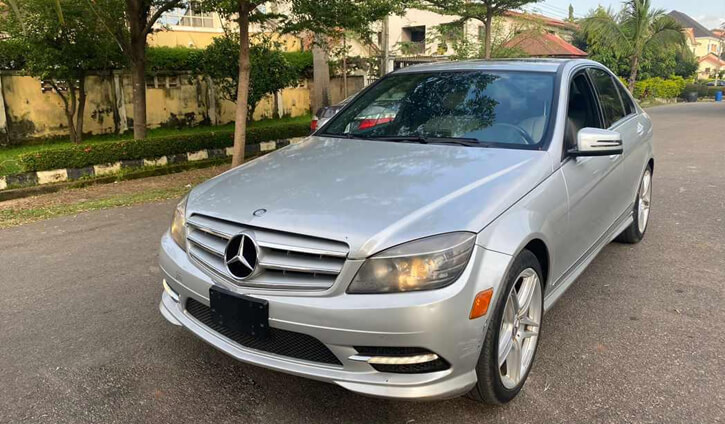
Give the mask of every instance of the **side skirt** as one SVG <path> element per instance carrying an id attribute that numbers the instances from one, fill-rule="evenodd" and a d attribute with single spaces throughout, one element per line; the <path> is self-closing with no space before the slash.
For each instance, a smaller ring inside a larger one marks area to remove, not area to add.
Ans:
<path id="1" fill-rule="evenodd" d="M 585 254 L 556 281 L 551 290 L 545 295 L 544 304 L 544 312 L 548 311 L 563 294 L 574 282 L 601 251 L 607 245 L 612 241 L 623 231 L 634 222 L 633 215 L 633 205 L 630 205 L 627 209 L 615 222 L 608 231 L 603 234 Z"/>

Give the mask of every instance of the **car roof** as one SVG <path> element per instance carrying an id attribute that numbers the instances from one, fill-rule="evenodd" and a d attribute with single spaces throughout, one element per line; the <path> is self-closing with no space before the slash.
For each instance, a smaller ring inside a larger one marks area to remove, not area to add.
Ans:
<path id="1" fill-rule="evenodd" d="M 524 59 L 507 59 L 485 60 L 445 61 L 415 65 L 397 70 L 395 73 L 430 72 L 452 71 L 475 70 L 509 71 L 555 72 L 561 67 L 566 64 L 586 63 L 592 65 L 597 63 L 590 60 L 580 59 L 529 58 Z"/>

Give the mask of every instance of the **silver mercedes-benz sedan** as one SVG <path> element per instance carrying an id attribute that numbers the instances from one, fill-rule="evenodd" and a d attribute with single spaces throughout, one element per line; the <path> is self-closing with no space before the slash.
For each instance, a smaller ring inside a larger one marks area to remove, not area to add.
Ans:
<path id="1" fill-rule="evenodd" d="M 391 73 L 363 91 L 309 138 L 231 170 L 198 186 L 177 205 L 170 230 L 161 239 L 160 265 L 164 275 L 160 311 L 170 323 L 185 327 L 208 343 L 241 361 L 331 383 L 365 395 L 404 399 L 435 399 L 467 394 L 478 401 L 506 403 L 520 391 L 530 371 L 542 333 L 542 317 L 609 241 L 636 243 L 644 237 L 649 217 L 654 164 L 651 120 L 612 73 L 597 62 L 582 60 L 514 60 L 449 63 L 415 66 Z"/>

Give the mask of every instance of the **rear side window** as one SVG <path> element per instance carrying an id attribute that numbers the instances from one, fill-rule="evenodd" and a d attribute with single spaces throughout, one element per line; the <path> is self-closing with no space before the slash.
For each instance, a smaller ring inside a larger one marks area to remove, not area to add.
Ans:
<path id="1" fill-rule="evenodd" d="M 604 128 L 611 127 L 614 123 L 622 118 L 626 115 L 620 97 L 619 93 L 611 76 L 606 72 L 600 69 L 589 69 L 590 75 L 598 93 L 601 106 L 604 114 L 605 123 Z"/>
<path id="2" fill-rule="evenodd" d="M 623 85 L 618 82 L 616 85 L 623 103 L 624 107 L 625 114 L 628 115 L 635 113 L 636 109 L 631 99 Z"/>

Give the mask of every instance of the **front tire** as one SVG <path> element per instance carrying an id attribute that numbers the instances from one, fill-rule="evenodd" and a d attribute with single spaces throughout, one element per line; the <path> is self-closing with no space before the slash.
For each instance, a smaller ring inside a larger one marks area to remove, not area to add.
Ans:
<path id="1" fill-rule="evenodd" d="M 652 191 L 652 169 L 649 165 L 643 174 L 636 196 L 633 213 L 634 220 L 615 240 L 622 243 L 634 244 L 640 242 L 643 238 L 646 231 L 649 220 Z"/>
<path id="2" fill-rule="evenodd" d="M 535 255 L 527 250 L 523 250 L 515 259 L 508 273 L 497 301 L 486 334 L 476 369 L 478 381 L 468 395 L 471 399 L 490 404 L 502 404 L 510 401 L 519 393 L 527 378 L 537 350 L 543 312 L 543 284 L 541 267 Z"/>

